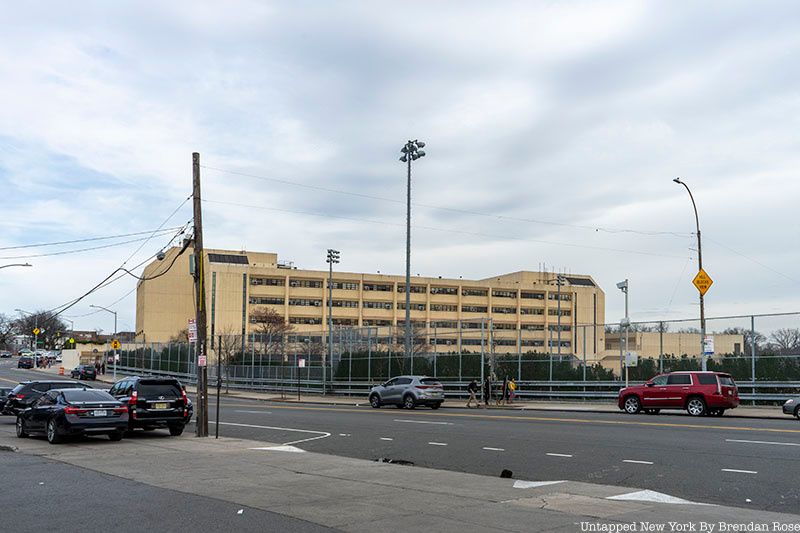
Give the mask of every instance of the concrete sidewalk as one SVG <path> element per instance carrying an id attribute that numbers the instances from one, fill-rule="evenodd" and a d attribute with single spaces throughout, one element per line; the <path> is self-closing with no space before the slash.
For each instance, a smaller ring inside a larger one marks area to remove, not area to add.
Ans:
<path id="1" fill-rule="evenodd" d="M 223 385 L 222 398 L 234 398 L 263 401 L 277 401 L 291 403 L 352 406 L 368 405 L 367 397 L 307 395 L 301 394 L 299 400 L 295 389 L 288 388 L 284 394 L 279 393 L 235 390 L 225 393 Z M 490 405 L 487 410 L 528 410 L 541 411 L 607 413 L 621 414 L 616 402 L 579 402 L 567 400 L 558 401 L 528 400 L 526 401 L 516 401 L 513 405 L 503 406 Z M 782 413 L 780 406 L 751 406 L 741 405 L 737 408 L 726 412 L 724 418 L 746 418 L 791 420 L 789 416 Z M 465 399 L 447 399 L 444 406 L 450 409 L 466 409 Z M 113 376 L 109 373 L 97 377 L 98 382 L 113 383 Z M 58 375 L 58 368 L 36 369 L 42 372 Z M 210 387 L 210 395 L 212 400 L 216 393 L 216 387 Z M 194 386 L 187 384 L 187 391 L 196 392 Z M 682 412 L 677 410 L 663 410 L 669 413 L 677 413 Z"/>
<path id="2" fill-rule="evenodd" d="M 32 454 L 150 485 L 271 512 L 346 531 L 358 532 L 423 530 L 447 532 L 480 531 L 582 531 L 582 523 L 603 527 L 639 526 L 640 522 L 694 524 L 683 531 L 700 530 L 700 523 L 769 524 L 777 522 L 800 528 L 800 516 L 689 502 L 649 491 L 559 480 L 514 480 L 304 452 L 292 446 L 227 438 L 168 437 L 160 432 L 139 433 L 116 444 L 99 437 L 54 446 L 41 439 L 18 439 L 13 435 L 14 424 L 0 423 L 0 447 L 17 446 L 21 453 Z M 230 528 L 236 528 L 237 515 L 231 512 Z"/>

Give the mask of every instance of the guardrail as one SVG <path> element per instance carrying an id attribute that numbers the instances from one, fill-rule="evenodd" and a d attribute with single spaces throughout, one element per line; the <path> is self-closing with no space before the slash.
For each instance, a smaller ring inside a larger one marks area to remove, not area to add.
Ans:
<path id="1" fill-rule="evenodd" d="M 624 384 L 618 381 L 519 381 L 516 395 L 517 399 L 534 398 L 597 400 L 614 401 Z M 248 378 L 241 376 L 234 376 L 227 381 L 223 373 L 223 386 L 227 389 L 279 393 L 290 395 L 297 394 L 298 390 L 303 394 L 322 394 L 323 389 L 321 380 L 295 379 Z M 741 400 L 751 402 L 774 402 L 783 401 L 792 396 L 800 395 L 800 382 L 763 382 L 741 381 L 737 383 Z M 325 383 L 325 391 L 329 394 L 345 396 L 365 396 L 371 387 L 380 383 L 380 380 L 370 381 L 330 381 Z M 196 374 L 151 370 L 144 370 L 131 367 L 117 367 L 117 373 L 132 375 L 172 376 L 187 384 L 196 384 Z M 440 379 L 445 389 L 445 396 L 455 398 L 468 398 L 466 388 L 469 382 L 463 381 Z M 209 367 L 209 387 L 215 389 L 217 379 L 214 367 Z M 630 385 L 639 385 L 644 382 L 630 382 Z"/>

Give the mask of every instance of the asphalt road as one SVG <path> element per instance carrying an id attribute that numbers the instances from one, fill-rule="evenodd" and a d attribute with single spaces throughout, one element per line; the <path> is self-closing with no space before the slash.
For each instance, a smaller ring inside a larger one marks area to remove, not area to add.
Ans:
<path id="1" fill-rule="evenodd" d="M 794 513 L 800 509 L 800 488 L 795 480 L 800 468 L 800 425 L 795 419 L 757 419 L 696 418 L 680 415 L 637 416 L 596 413 L 544 413 L 533 411 L 440 410 L 355 407 L 300 405 L 232 399 L 223 401 L 220 416 L 220 435 L 293 445 L 303 450 L 373 460 L 384 458 L 409 461 L 418 466 L 498 476 L 503 469 L 512 470 L 514 478 L 529 480 L 572 480 L 650 489 L 694 501 Z M 19 379 L 42 374 L 8 369 L 8 365 L 0 362 L 0 380 Z M 12 424 L 6 416 L 0 424 Z"/>

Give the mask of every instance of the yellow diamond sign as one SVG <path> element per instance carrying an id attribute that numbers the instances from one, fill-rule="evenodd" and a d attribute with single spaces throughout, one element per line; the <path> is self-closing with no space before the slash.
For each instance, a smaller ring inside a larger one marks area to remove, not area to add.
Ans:
<path id="1" fill-rule="evenodd" d="M 119 340 L 114 339 L 111 343 L 111 347 L 115 350 L 119 349 L 121 346 L 121 344 Z"/>
<path id="2" fill-rule="evenodd" d="M 697 288 L 701 295 L 705 295 L 713 283 L 713 281 L 703 269 L 701 269 L 694 278 L 692 284 Z"/>

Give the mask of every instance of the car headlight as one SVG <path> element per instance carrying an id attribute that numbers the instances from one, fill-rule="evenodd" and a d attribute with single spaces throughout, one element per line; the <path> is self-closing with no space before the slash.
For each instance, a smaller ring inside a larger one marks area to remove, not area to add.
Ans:
<path id="1" fill-rule="evenodd" d="M 784 405 L 791 405 L 795 403 L 795 399 L 790 399 L 786 401 Z"/>

